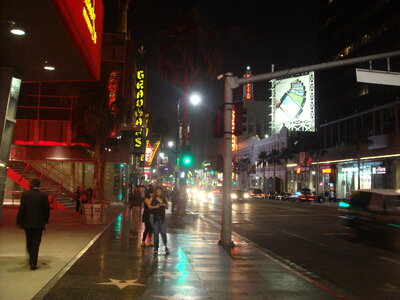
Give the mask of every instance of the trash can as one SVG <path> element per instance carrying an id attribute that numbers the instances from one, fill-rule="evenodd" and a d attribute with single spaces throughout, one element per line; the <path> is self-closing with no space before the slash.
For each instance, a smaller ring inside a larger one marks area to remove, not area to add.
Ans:
<path id="1" fill-rule="evenodd" d="M 85 222 L 85 224 L 96 225 L 105 224 L 106 216 L 107 212 L 108 204 L 100 203 L 85 203 L 81 205 L 83 205 L 83 209 L 82 209 Z"/>

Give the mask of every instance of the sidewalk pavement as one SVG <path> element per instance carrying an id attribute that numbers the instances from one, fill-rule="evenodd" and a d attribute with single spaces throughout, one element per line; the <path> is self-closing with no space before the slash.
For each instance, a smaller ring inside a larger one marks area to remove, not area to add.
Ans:
<path id="1" fill-rule="evenodd" d="M 72 263 L 68 265 L 37 294 L 32 293 L 33 299 L 47 299 L 51 300 L 66 299 L 175 299 L 214 299 L 218 300 L 231 299 L 320 299 L 347 299 L 343 293 L 295 269 L 235 235 L 236 247 L 229 252 L 217 245 L 219 238 L 219 229 L 196 214 L 188 214 L 184 216 L 168 215 L 168 246 L 172 252 L 167 256 L 161 243 L 159 255 L 153 256 L 153 247 L 140 247 L 140 237 L 130 234 L 130 217 L 128 209 L 116 217 L 114 221 L 94 243 Z M 20 273 L 29 271 L 22 270 L 21 262 L 17 260 L 7 265 L 9 270 L 14 263 L 14 269 L 18 269 Z M 50 254 L 41 252 L 40 261 L 47 261 Z M 33 272 L 35 277 L 41 278 L 40 272 L 46 272 L 44 268 Z M 59 234 L 59 240 L 64 240 L 63 234 Z"/>
<path id="2" fill-rule="evenodd" d="M 16 227 L 16 215 L 19 207 L 10 207 L 4 206 L 0 223 L 0 300 L 21 300 L 30 299 L 37 293 L 66 265 L 75 258 L 105 229 L 107 225 L 85 225 L 82 216 L 78 214 L 73 210 L 51 210 L 49 223 L 46 231 L 42 238 L 39 255 L 39 269 L 35 271 L 30 271 L 27 263 L 28 257 L 25 246 L 25 235 L 24 231 Z M 110 224 L 121 211 L 125 209 L 123 206 L 110 206 L 108 213 L 106 224 Z"/>

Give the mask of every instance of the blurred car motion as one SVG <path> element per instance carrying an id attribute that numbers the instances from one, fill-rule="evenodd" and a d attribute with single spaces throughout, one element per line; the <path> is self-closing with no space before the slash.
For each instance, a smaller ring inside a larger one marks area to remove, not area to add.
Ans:
<path id="1" fill-rule="evenodd" d="M 300 192 L 297 192 L 293 194 L 290 196 L 290 200 L 295 201 L 316 201 L 317 197 L 315 194 L 312 194 L 310 189 L 304 188 L 306 189 L 301 189 Z"/>
<path id="2" fill-rule="evenodd" d="M 253 188 L 248 191 L 250 197 L 258 199 L 263 199 L 265 198 L 265 194 L 263 193 L 261 189 Z"/>
<path id="3" fill-rule="evenodd" d="M 369 238 L 383 240 L 386 245 L 400 252 L 400 190 L 388 189 L 373 189 L 371 190 L 363 190 L 353 191 L 346 201 L 341 201 L 338 205 L 347 233 L 348 238 L 353 241 L 357 241 L 361 238 Z"/>

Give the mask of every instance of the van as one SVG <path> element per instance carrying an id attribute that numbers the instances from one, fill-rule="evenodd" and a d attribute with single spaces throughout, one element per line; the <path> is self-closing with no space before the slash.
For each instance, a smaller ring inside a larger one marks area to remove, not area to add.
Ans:
<path id="1" fill-rule="evenodd" d="M 388 189 L 373 189 L 369 190 L 358 190 L 352 192 L 346 201 L 342 201 L 338 204 L 347 234 L 348 238 L 353 241 L 359 240 L 360 236 L 383 240 L 389 243 L 389 245 L 397 250 L 400 250 L 400 190 Z"/>

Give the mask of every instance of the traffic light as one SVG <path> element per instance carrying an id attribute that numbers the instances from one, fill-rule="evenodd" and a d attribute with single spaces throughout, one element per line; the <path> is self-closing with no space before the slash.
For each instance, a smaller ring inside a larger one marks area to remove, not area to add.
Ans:
<path id="1" fill-rule="evenodd" d="M 217 107 L 214 117 L 214 128 L 213 136 L 216 138 L 223 138 L 224 136 L 224 107 L 225 106 L 221 105 Z"/>
<path id="2" fill-rule="evenodd" d="M 247 113 L 247 109 L 243 106 L 243 102 L 239 101 L 234 103 L 235 116 L 235 120 L 234 135 L 238 136 L 242 135 L 245 130 L 246 132 Z"/>
<path id="3" fill-rule="evenodd" d="M 193 163 L 193 156 L 191 155 L 192 154 L 186 153 L 182 155 L 181 161 L 183 166 L 187 166 L 187 167 L 192 165 Z"/>

